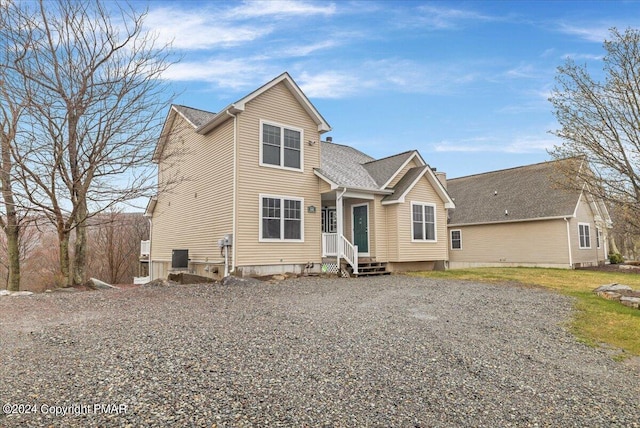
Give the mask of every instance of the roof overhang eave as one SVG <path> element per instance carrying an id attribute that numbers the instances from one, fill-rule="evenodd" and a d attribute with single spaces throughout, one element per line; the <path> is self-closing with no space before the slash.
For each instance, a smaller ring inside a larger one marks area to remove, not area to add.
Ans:
<path id="1" fill-rule="evenodd" d="M 567 215 L 532 218 L 517 219 L 500 221 L 475 222 L 469 223 L 450 223 L 446 226 L 451 227 L 475 226 L 488 225 L 511 223 L 528 222 L 539 221 L 558 220 L 562 220 L 576 217 L 572 214 L 567 214 Z"/>
<path id="2" fill-rule="evenodd" d="M 146 208 L 143 216 L 146 217 L 152 217 L 153 215 L 153 211 L 154 211 L 157 204 L 157 196 L 154 196 L 150 198 Z"/>
<path id="3" fill-rule="evenodd" d="M 231 104 L 224 109 L 219 112 L 213 119 L 206 123 L 196 129 L 196 133 L 204 135 L 228 120 L 234 115 L 243 111 L 244 111 L 244 104 L 239 106 L 235 104 Z"/>

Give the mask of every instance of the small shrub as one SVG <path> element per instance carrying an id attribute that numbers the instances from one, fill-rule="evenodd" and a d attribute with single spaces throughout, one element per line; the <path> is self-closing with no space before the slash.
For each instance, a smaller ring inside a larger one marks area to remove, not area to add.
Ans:
<path id="1" fill-rule="evenodd" d="M 619 264 L 624 262 L 624 259 L 621 254 L 617 253 L 611 253 L 609 256 L 609 260 L 611 264 Z"/>

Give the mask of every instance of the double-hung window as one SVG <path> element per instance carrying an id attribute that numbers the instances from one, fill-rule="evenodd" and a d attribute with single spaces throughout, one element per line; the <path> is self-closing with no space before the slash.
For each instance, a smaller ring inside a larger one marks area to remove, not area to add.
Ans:
<path id="1" fill-rule="evenodd" d="M 261 153 L 260 164 L 264 165 L 296 170 L 302 170 L 303 151 L 302 150 L 303 133 L 302 129 L 280 125 L 273 123 L 261 122 Z"/>
<path id="2" fill-rule="evenodd" d="M 266 196 L 260 195 L 260 202 L 261 219 L 260 228 L 260 240 L 282 240 L 303 241 L 303 199 L 295 198 L 272 196 Z"/>
<path id="3" fill-rule="evenodd" d="M 579 248 L 584 249 L 586 249 L 591 248 L 590 237 L 590 225 L 587 223 L 579 223 L 578 228 L 579 226 Z"/>
<path id="4" fill-rule="evenodd" d="M 422 203 L 412 203 L 411 205 L 412 209 L 412 241 L 436 241 L 436 230 L 435 205 Z"/>

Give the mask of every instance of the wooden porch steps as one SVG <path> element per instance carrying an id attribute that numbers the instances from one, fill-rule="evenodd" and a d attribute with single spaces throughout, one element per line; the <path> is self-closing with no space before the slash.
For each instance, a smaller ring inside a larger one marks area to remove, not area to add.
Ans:
<path id="1" fill-rule="evenodd" d="M 359 277 L 364 276 L 385 275 L 389 275 L 392 273 L 387 270 L 387 262 L 363 261 L 358 263 L 358 274 L 354 274 L 351 266 L 347 266 L 350 275 Z"/>

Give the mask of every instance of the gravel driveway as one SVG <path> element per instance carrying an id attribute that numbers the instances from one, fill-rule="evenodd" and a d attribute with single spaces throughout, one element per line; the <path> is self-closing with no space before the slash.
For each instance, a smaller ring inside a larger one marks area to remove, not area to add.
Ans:
<path id="1" fill-rule="evenodd" d="M 307 278 L 231 286 L 146 286 L 124 290 L 50 294 L 0 298 L 0 404 L 9 404 L 10 416 L 0 411 L 0 426 L 377 426 L 445 427 L 472 426 L 640 426 L 640 374 L 637 368 L 613 361 L 606 351 L 581 345 L 563 326 L 571 315 L 571 299 L 539 289 L 393 276 L 350 280 Z"/>

